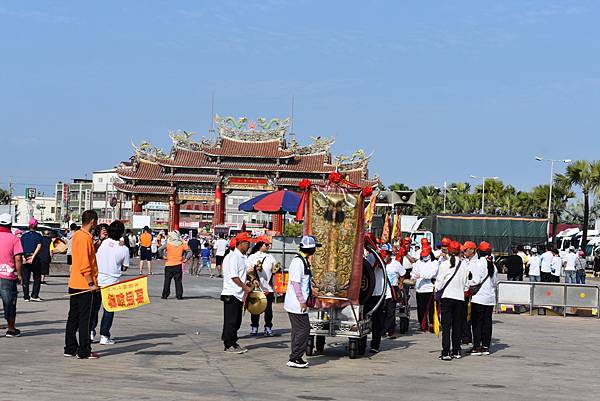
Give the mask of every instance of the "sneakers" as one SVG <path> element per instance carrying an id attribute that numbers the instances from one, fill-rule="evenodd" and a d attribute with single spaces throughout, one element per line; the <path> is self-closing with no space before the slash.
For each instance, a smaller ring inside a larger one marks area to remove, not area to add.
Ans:
<path id="1" fill-rule="evenodd" d="M 100 342 L 98 342 L 102 345 L 111 345 L 115 344 L 114 338 L 113 340 L 112 337 L 102 336 L 100 338 Z"/>
<path id="2" fill-rule="evenodd" d="M 30 302 L 30 298 L 24 298 L 25 303 L 26 302 Z"/>
<path id="3" fill-rule="evenodd" d="M 443 354 L 439 356 L 438 359 L 445 361 L 450 361 L 452 360 L 452 356 L 450 355 L 445 354 L 447 355 L 445 355 Z"/>
<path id="4" fill-rule="evenodd" d="M 269 337 L 272 336 L 273 336 L 272 328 L 268 327 L 265 327 L 264 335 Z"/>
<path id="5" fill-rule="evenodd" d="M 251 329 L 251 333 L 250 334 L 254 336 L 258 335 L 258 327 L 253 327 L 252 325 Z"/>
<path id="6" fill-rule="evenodd" d="M 98 353 L 92 352 L 87 356 L 85 357 L 79 357 L 81 356 L 77 355 L 77 359 L 97 359 L 101 357 L 97 354 Z"/>
<path id="7" fill-rule="evenodd" d="M 245 348 L 237 344 L 234 344 L 234 345 L 230 347 L 225 349 L 224 352 L 228 353 L 237 354 L 242 354 L 247 352 L 249 351 Z"/>
<path id="8" fill-rule="evenodd" d="M 15 337 L 19 337 L 21 335 L 21 331 L 19 329 L 15 329 L 13 330 L 7 330 L 5 336 L 11 338 Z"/>
<path id="9" fill-rule="evenodd" d="M 454 351 L 452 354 L 452 358 L 457 359 L 461 359 L 462 357 L 460 349 L 459 351 Z"/>
<path id="10" fill-rule="evenodd" d="M 73 358 L 77 356 L 76 354 L 70 354 L 65 352 L 63 355 L 65 357 L 69 358 Z"/>
<path id="11" fill-rule="evenodd" d="M 39 297 L 31 297 L 30 300 L 34 302 L 43 302 L 43 299 Z"/>
<path id="12" fill-rule="evenodd" d="M 489 348 L 485 347 L 484 346 L 481 350 L 481 355 L 490 355 L 490 351 Z"/>
<path id="13" fill-rule="evenodd" d="M 482 349 L 480 348 L 473 347 L 468 353 L 469 355 L 474 356 L 481 356 L 482 354 Z"/>
<path id="14" fill-rule="evenodd" d="M 300 357 L 292 360 L 290 360 L 285 364 L 289 367 L 298 368 L 307 368 L 309 364 L 309 363 L 305 361 L 301 358 Z"/>
<path id="15" fill-rule="evenodd" d="M 376 348 L 370 348 L 369 352 L 375 354 L 376 354 L 380 352 L 380 350 Z"/>

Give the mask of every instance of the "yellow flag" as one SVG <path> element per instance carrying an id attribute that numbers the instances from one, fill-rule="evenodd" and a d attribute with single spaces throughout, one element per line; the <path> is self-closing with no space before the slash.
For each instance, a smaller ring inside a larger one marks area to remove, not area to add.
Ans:
<path id="1" fill-rule="evenodd" d="M 147 285 L 147 276 L 143 276 L 123 281 L 107 286 L 101 288 L 103 306 L 106 311 L 111 312 L 133 309 L 150 303 Z"/>
<path id="2" fill-rule="evenodd" d="M 399 214 L 395 214 L 393 224 L 392 232 L 391 237 L 391 241 L 389 242 L 392 242 L 397 239 L 398 231 L 398 226 Z"/>
<path id="3" fill-rule="evenodd" d="M 389 241 L 390 235 L 389 225 L 390 223 L 390 215 L 388 214 L 386 214 L 384 221 L 383 231 L 382 233 L 381 240 L 383 243 L 387 243 Z"/>
<path id="4" fill-rule="evenodd" d="M 439 317 L 437 307 L 437 302 L 434 301 L 434 305 L 433 322 L 433 326 L 434 334 L 439 337 L 440 327 Z"/>
<path id="5" fill-rule="evenodd" d="M 371 196 L 369 204 L 366 208 L 365 213 L 365 222 L 366 226 L 370 227 L 375 211 L 377 196 L 379 192 L 380 191 L 374 191 L 372 195 Z"/>

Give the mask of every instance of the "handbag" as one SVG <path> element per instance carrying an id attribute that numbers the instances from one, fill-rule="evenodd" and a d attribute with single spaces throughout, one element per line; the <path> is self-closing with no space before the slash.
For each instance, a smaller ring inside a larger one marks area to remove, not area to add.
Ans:
<path id="1" fill-rule="evenodd" d="M 473 296 L 476 295 L 482 286 L 489 277 L 489 273 L 488 273 L 482 282 L 476 285 L 470 286 L 469 287 L 468 292 L 469 296 Z"/>
<path id="2" fill-rule="evenodd" d="M 439 290 L 434 293 L 434 297 L 435 301 L 441 301 L 443 294 L 443 293 L 447 287 L 453 279 L 457 273 L 463 261 L 459 261 L 459 263 L 450 279 L 446 282 L 442 289 Z"/>

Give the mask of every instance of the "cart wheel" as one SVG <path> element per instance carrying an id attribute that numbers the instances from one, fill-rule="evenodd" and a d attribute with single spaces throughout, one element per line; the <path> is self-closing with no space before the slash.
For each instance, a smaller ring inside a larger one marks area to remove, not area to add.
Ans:
<path id="1" fill-rule="evenodd" d="M 361 338 L 360 339 L 358 342 L 358 351 L 359 355 L 365 355 L 367 348 L 367 338 L 366 336 Z"/>
<path id="2" fill-rule="evenodd" d="M 325 344 L 325 336 L 316 336 L 316 351 L 319 353 L 323 353 L 324 348 Z"/>
<path id="3" fill-rule="evenodd" d="M 399 330 L 401 334 L 405 334 L 408 332 L 409 328 L 409 319 L 407 318 L 401 318 L 399 324 Z"/>
<path id="4" fill-rule="evenodd" d="M 355 339 L 350 339 L 349 342 L 349 358 L 352 359 L 356 359 L 358 355 L 358 341 Z"/>
<path id="5" fill-rule="evenodd" d="M 306 353 L 307 356 L 311 356 L 313 355 L 314 345 L 314 336 L 309 336 L 309 337 L 305 353 Z"/>

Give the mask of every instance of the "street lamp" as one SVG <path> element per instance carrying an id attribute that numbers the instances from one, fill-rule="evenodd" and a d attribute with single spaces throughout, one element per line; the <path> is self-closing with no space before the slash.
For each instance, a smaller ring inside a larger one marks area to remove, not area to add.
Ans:
<path id="1" fill-rule="evenodd" d="M 447 193 L 448 190 L 459 190 L 457 189 L 459 188 L 455 187 L 448 188 L 447 183 L 448 182 L 444 181 L 443 190 L 443 213 L 446 213 Z M 437 190 L 441 188 L 435 187 L 433 187 Z"/>
<path id="2" fill-rule="evenodd" d="M 551 215 L 552 198 L 553 182 L 553 176 L 554 172 L 553 171 L 555 162 L 562 162 L 566 164 L 571 162 L 571 159 L 546 159 L 542 157 L 536 155 L 535 160 L 540 162 L 545 161 L 549 162 L 551 166 L 550 173 L 550 185 L 549 189 L 548 212 L 548 221 L 550 221 Z"/>
<path id="3" fill-rule="evenodd" d="M 499 178 L 500 177 L 495 176 L 491 177 L 478 176 L 472 175 L 470 177 L 474 179 L 482 179 L 482 197 L 481 214 L 485 214 L 484 208 L 485 198 L 485 180 L 487 179 L 491 179 L 495 180 Z"/>

